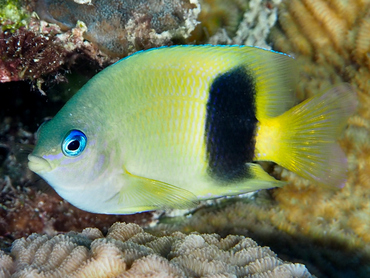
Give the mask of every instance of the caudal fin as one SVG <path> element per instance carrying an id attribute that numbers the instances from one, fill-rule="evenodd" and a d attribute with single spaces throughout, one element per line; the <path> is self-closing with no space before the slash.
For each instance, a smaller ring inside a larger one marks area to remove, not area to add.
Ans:
<path id="1" fill-rule="evenodd" d="M 320 184 L 337 186 L 341 187 L 345 185 L 347 170 L 347 161 L 345 155 L 336 141 L 346 125 L 348 119 L 354 112 L 357 106 L 357 100 L 353 88 L 349 85 L 343 84 L 324 93 L 318 94 L 287 111 L 283 114 L 275 118 L 259 119 L 259 125 L 256 143 L 255 159 L 273 161 L 305 178 Z"/>

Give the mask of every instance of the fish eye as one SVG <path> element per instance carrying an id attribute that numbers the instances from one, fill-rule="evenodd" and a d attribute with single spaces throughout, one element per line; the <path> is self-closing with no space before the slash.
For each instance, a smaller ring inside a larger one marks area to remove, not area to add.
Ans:
<path id="1" fill-rule="evenodd" d="M 62 150 L 64 154 L 65 155 L 69 157 L 74 157 L 79 155 L 82 153 L 86 146 L 87 140 L 87 138 L 85 134 L 79 130 L 71 130 L 67 135 L 64 140 L 62 144 Z"/>

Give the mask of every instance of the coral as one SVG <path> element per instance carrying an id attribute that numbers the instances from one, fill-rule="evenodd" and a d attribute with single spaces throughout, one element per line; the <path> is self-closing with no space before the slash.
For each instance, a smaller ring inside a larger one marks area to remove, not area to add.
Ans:
<path id="1" fill-rule="evenodd" d="M 21 27 L 14 32 L 6 31 L 0 34 L 0 50 L 1 54 L 0 71 L 0 82 L 16 81 L 26 79 L 37 79 L 42 75 L 56 70 L 64 61 L 66 53 L 61 45 L 56 43 L 48 37 L 44 36 L 39 36 L 33 32 L 28 30 L 24 27 Z"/>
<path id="2" fill-rule="evenodd" d="M 370 208 L 368 204 L 368 192 L 370 188 L 370 162 L 368 158 L 370 154 L 370 117 L 368 110 L 370 103 L 370 7 L 370 1 L 343 1 L 337 0 L 301 1 L 295 0 L 284 2 L 279 11 L 279 21 L 281 28 L 274 31 L 272 35 L 277 50 L 295 54 L 298 64 L 298 69 L 301 73 L 297 91 L 300 97 L 304 98 L 340 82 L 349 82 L 356 89 L 359 100 L 359 107 L 357 113 L 349 121 L 349 126 L 340 142 L 347 154 L 349 162 L 349 171 L 348 182 L 344 188 L 334 192 L 309 185 L 294 175 L 280 168 L 275 169 L 289 184 L 285 187 L 274 192 L 274 196 L 278 203 L 279 207 L 284 213 L 287 220 L 284 229 L 290 232 L 299 231 L 317 237 L 328 237 L 328 229 L 331 229 L 330 236 L 346 242 L 350 246 L 360 247 L 370 243 L 369 231 L 370 226 L 362 221 L 366 218 L 370 218 Z"/>
<path id="3" fill-rule="evenodd" d="M 261 245 L 267 245 L 286 260 L 303 262 L 311 273 L 320 277 L 363 277 L 368 277 L 370 273 L 370 250 L 369 245 L 355 245 L 349 246 L 353 241 L 353 235 L 344 231 L 340 236 L 337 229 L 319 218 L 321 225 L 317 226 L 308 224 L 311 234 L 301 231 L 300 223 L 296 224 L 289 219 L 287 213 L 284 209 L 279 208 L 278 203 L 269 196 L 267 191 L 262 191 L 254 195 L 252 199 L 226 199 L 202 208 L 185 217 L 181 216 L 174 218 L 161 218 L 159 224 L 152 228 L 151 233 L 159 233 L 164 230 L 171 231 L 180 231 L 188 233 L 195 231 L 202 233 L 215 233 L 225 236 L 232 234 L 237 234 L 251 237 Z M 300 217 L 299 210 L 296 215 L 297 219 Z"/>
<path id="4" fill-rule="evenodd" d="M 83 21 L 87 27 L 84 37 L 88 40 L 95 43 L 105 52 L 112 56 L 116 56 L 123 57 L 136 51 L 171 44 L 175 41 L 180 41 L 188 37 L 190 33 L 195 27 L 197 23 L 196 19 L 199 12 L 199 3 L 195 0 L 188 0 L 142 1 L 132 0 L 110 1 L 91 1 L 90 5 L 82 5 L 70 0 L 61 0 L 57 1 L 45 0 L 38 0 L 37 11 L 40 17 L 50 22 L 57 23 L 63 30 L 67 30 L 75 26 L 78 20 Z"/>
<path id="5" fill-rule="evenodd" d="M 267 43 L 267 38 L 269 34 L 271 28 L 275 25 L 277 18 L 277 8 L 281 1 L 281 0 L 252 0 L 249 2 L 250 10 L 244 14 L 244 17 L 237 32 L 235 37 L 232 40 L 232 44 L 240 44 L 257 46 L 267 48 L 269 49 L 270 47 Z"/>
<path id="6" fill-rule="evenodd" d="M 228 36 L 234 36 L 241 21 L 243 17 L 243 13 L 248 9 L 248 0 L 233 0 L 229 1 L 217 0 L 201 0 L 200 3 L 201 10 L 199 15 L 197 19 L 200 23 L 195 28 L 188 40 L 190 42 L 204 43 L 206 41 L 212 36 L 216 34 L 220 29 L 224 29 Z"/>
<path id="7" fill-rule="evenodd" d="M 114 223 L 104 238 L 99 230 L 94 228 L 86 229 L 80 233 L 72 233 L 51 237 L 34 234 L 28 237 L 17 240 L 13 243 L 10 256 L 0 252 L 0 271 L 6 275 L 14 277 L 84 277 L 226 277 L 295 277 L 312 277 L 304 265 L 285 262 L 280 259 L 267 247 L 260 247 L 252 239 L 241 236 L 229 236 L 222 238 L 214 234 L 199 234 L 195 233 L 188 235 L 177 232 L 167 235 L 157 237 L 146 232 L 136 224 Z"/>
<path id="8" fill-rule="evenodd" d="M 209 38 L 209 42 L 212 44 L 229 44 L 250 45 L 262 47 L 270 50 L 271 47 L 267 40 L 269 34 L 271 29 L 275 24 L 277 20 L 277 16 L 278 6 L 282 0 L 249 0 L 249 8 L 245 12 L 242 19 L 239 23 L 235 34 L 230 34 L 230 32 L 225 32 L 223 29 L 219 29 L 214 35 Z"/>
<path id="9" fill-rule="evenodd" d="M 14 271 L 14 264 L 12 258 L 4 252 L 5 251 L 0 250 L 0 277 L 6 278 L 10 278 L 11 276 L 11 274 L 10 273 Z"/>
<path id="10" fill-rule="evenodd" d="M 349 119 L 348 126 L 340 140 L 341 145 L 347 155 L 349 165 L 348 180 L 344 188 L 337 190 L 319 187 L 278 166 L 274 166 L 273 175 L 287 182 L 287 186 L 269 191 L 271 198 L 256 198 L 254 203 L 238 203 L 218 211 L 204 212 L 200 211 L 193 215 L 183 227 L 185 231 L 240 233 L 256 235 L 277 248 L 282 248 L 277 243 L 269 242 L 270 238 L 289 238 L 291 251 L 300 242 L 308 242 L 304 252 L 300 250 L 294 255 L 304 260 L 306 264 L 314 264 L 319 274 L 331 277 L 347 277 L 353 275 L 359 277 L 368 277 L 370 273 L 369 225 L 370 213 L 369 199 L 370 179 L 370 46 L 370 1 L 319 0 L 315 1 L 303 0 L 285 0 L 279 8 L 279 25 L 270 33 L 275 50 L 291 54 L 296 58 L 299 81 L 297 85 L 297 96 L 300 101 L 340 83 L 348 82 L 355 88 L 359 102 L 358 112 Z M 314 256 L 325 258 L 322 262 Z M 329 263 L 334 269 L 328 267 Z"/>
<path id="11" fill-rule="evenodd" d="M 78 57 L 86 56 L 101 66 L 118 61 L 118 57 L 126 56 L 138 50 L 181 42 L 187 37 L 197 24 L 196 18 L 200 9 L 197 0 L 191 0 L 163 1 L 159 6 L 154 2 L 142 1 L 106 1 L 86 2 L 67 0 L 54 1 L 42 0 L 36 1 L 6 0 L 0 2 L 0 24 L 3 32 L 0 33 L 0 82 L 6 82 L 24 80 L 33 80 L 41 91 L 42 77 L 48 74 L 54 74 L 58 82 L 64 80 L 57 72 L 64 64 L 67 69 Z M 52 23 L 40 20 L 37 14 L 31 12 L 36 8 L 41 17 Z M 106 52 L 102 52 L 99 47 Z"/>
<path id="12" fill-rule="evenodd" d="M 370 49 L 370 36 L 368 30 L 370 24 L 369 1 L 353 1 L 333 0 L 305 1 L 294 0 L 284 2 L 279 11 L 279 23 L 281 27 L 273 30 L 271 37 L 277 50 L 295 55 L 299 64 L 299 68 L 302 72 L 300 78 L 301 84 L 298 89 L 302 97 L 309 97 L 312 93 L 341 81 L 349 82 L 367 93 L 370 87 L 366 79 L 368 76 L 370 61 L 369 53 Z"/>
<path id="13" fill-rule="evenodd" d="M 370 177 L 369 165 L 370 143 L 369 100 L 370 83 L 369 34 L 369 1 L 338 1 L 333 0 L 301 1 L 284 1 L 279 10 L 279 26 L 272 32 L 271 37 L 275 49 L 296 56 L 297 68 L 301 73 L 297 91 L 298 98 L 302 100 L 315 93 L 344 81 L 355 86 L 360 102 L 359 111 L 349 120 L 349 126 L 340 142 L 348 155 L 350 171 L 347 185 L 342 190 L 332 191 L 317 187 L 278 166 L 274 166 L 273 175 L 289 182 L 285 187 L 256 194 L 252 202 L 241 201 L 230 205 L 201 209 L 175 227 L 185 232 L 197 231 L 210 233 L 217 232 L 224 236 L 231 234 L 244 234 L 270 246 L 284 258 L 302 260 L 310 270 L 323 276 L 347 277 L 369 277 L 369 220 L 370 208 L 368 204 Z M 54 114 L 46 111 L 44 103 L 33 106 L 29 104 L 16 112 L 24 117 L 20 120 L 13 115 L 1 117 L 0 134 L 0 186 L 1 190 L 0 227 L 1 246 L 5 247 L 16 238 L 35 232 L 46 233 L 51 236 L 60 231 L 79 230 L 87 226 L 98 226 L 104 233 L 113 221 L 133 221 L 142 224 L 152 220 L 151 214 L 133 216 L 129 218 L 99 216 L 79 211 L 52 194 L 44 194 L 27 187 L 30 183 L 29 175 L 15 158 L 16 143 L 34 143 L 33 135 L 27 130 L 37 130 L 28 123 L 35 117 L 29 111 L 35 108 L 44 112 L 44 116 Z M 64 42 L 71 38 L 76 40 L 78 47 L 73 49 L 74 43 L 61 44 L 72 48 L 71 55 L 80 50 L 93 58 L 104 57 L 93 45 L 83 40 L 84 27 L 82 23 L 75 29 L 64 32 L 56 26 L 33 18 L 36 34 L 31 41 L 38 41 L 39 37 L 49 37 L 47 44 L 58 41 Z M 166 247 L 154 247 L 156 241 L 144 246 L 154 251 L 140 259 L 136 259 L 137 251 L 125 253 L 131 258 L 131 271 L 145 270 L 155 263 L 157 269 L 166 269 L 170 264 L 172 271 L 180 271 L 162 257 L 170 254 L 173 243 L 167 235 L 157 239 L 163 244 L 167 243 Z M 243 31 L 235 35 L 225 32 L 218 32 L 212 39 L 217 43 L 224 42 L 235 43 L 234 39 L 240 36 L 242 42 L 249 43 L 246 25 L 257 21 L 259 26 L 267 26 L 266 21 L 272 24 L 275 14 L 275 1 L 252 1 L 267 9 L 265 14 L 261 13 L 261 22 L 249 8 L 243 22 L 237 28 Z M 115 238 L 102 238 L 101 232 L 94 230 L 86 230 L 77 238 L 90 240 L 83 243 L 71 241 L 78 247 L 90 247 L 93 240 L 105 242 L 104 249 L 112 242 L 125 242 L 132 239 L 146 251 L 142 244 L 155 237 L 149 234 L 136 237 L 129 233 L 116 233 L 115 229 L 109 234 Z M 17 262 L 8 255 L 0 253 L 0 276 L 14 273 Z M 1 84 L 1 90 L 6 96 L 13 95 L 16 102 L 24 98 L 16 96 L 18 84 Z M 14 80 L 1 59 L 0 70 L 8 80 Z M 103 259 L 87 249 L 88 259 L 84 262 Z M 2 100 L 0 112 L 14 110 Z M 14 36 L 29 32 L 28 25 L 18 31 L 14 29 Z M 30 57 L 24 68 L 34 66 Z M 114 246 L 108 254 L 117 254 Z M 6 86 L 14 86 L 12 90 L 5 91 Z M 223 265 L 215 264 L 215 268 L 222 269 Z M 6 37 L 12 40 L 11 31 Z M 258 31 L 263 36 L 268 31 Z M 61 61 L 69 60 L 68 54 Z M 78 237 L 69 233 L 66 237 Z"/>
<path id="14" fill-rule="evenodd" d="M 200 23 L 192 33 L 188 40 L 189 43 L 196 43 L 225 44 L 229 44 L 250 45 L 262 47 L 269 49 L 271 48 L 267 40 L 270 29 L 276 24 L 278 7 L 282 0 L 240 0 L 224 1 L 220 0 L 216 1 L 203 0 L 201 2 L 201 11 L 198 18 Z"/>
<path id="15" fill-rule="evenodd" d="M 91 45 L 84 42 L 82 35 L 87 28 L 81 23 L 75 28 L 62 34 L 60 29 L 57 25 L 49 24 L 32 16 L 27 25 L 14 30 L 6 30 L 0 34 L 0 51 L 1 55 L 0 64 L 0 82 L 16 81 L 29 79 L 33 80 L 42 81 L 41 76 L 53 72 L 60 68 L 66 61 L 71 60 L 74 54 L 78 51 L 88 56 L 97 61 L 101 64 L 109 60 L 106 56 L 101 54 L 98 50 Z"/>

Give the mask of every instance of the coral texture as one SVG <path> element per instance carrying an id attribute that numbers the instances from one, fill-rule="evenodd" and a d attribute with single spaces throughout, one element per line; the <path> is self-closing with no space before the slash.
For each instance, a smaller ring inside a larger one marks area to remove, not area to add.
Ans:
<path id="1" fill-rule="evenodd" d="M 79 233 L 71 233 L 64 235 L 58 235 L 51 238 L 45 235 L 34 234 L 28 237 L 17 240 L 13 244 L 10 256 L 1 251 L 0 256 L 0 273 L 5 277 L 63 277 L 206 277 L 277 277 L 312 277 L 304 265 L 285 262 L 280 259 L 267 247 L 260 247 L 252 239 L 241 236 L 229 236 L 222 238 L 214 234 L 194 234 L 186 235 L 179 232 L 158 237 L 145 232 L 136 224 L 115 223 L 109 230 L 105 238 L 97 228 L 88 228 Z"/>
<path id="2" fill-rule="evenodd" d="M 70 0 L 62 1 L 55 1 L 41 0 L 37 1 L 37 12 L 51 24 L 39 19 L 37 15 L 30 12 L 35 9 L 33 1 L 10 1 L 0 2 L 0 24 L 3 32 L 0 33 L 0 82 L 5 82 L 31 79 L 37 82 L 41 91 L 42 76 L 51 73 L 56 73 L 62 65 L 74 63 L 77 57 L 83 55 L 97 62 L 101 65 L 117 61 L 118 57 L 123 57 L 138 50 L 172 44 L 185 39 L 198 23 L 196 18 L 200 10 L 197 0 L 157 1 L 99 1 L 82 4 Z M 101 52 L 100 48 L 106 52 Z"/>
<path id="3" fill-rule="evenodd" d="M 271 47 L 267 41 L 267 39 L 271 29 L 275 24 L 277 20 L 277 16 L 278 6 L 282 0 L 240 0 L 224 1 L 220 0 L 216 1 L 202 0 L 201 2 L 201 11 L 198 18 L 200 22 L 187 41 L 193 43 L 229 44 L 252 45 L 270 49 Z"/>
<path id="4" fill-rule="evenodd" d="M 277 20 L 278 6 L 281 2 L 281 0 L 250 0 L 248 3 L 249 7 L 245 12 L 242 19 L 238 23 L 236 33 L 227 32 L 223 29 L 219 29 L 214 35 L 209 38 L 209 42 L 213 44 L 230 44 L 249 45 L 261 47 L 268 49 L 272 48 L 268 42 L 268 36 L 272 27 L 274 26 Z"/>
<path id="5" fill-rule="evenodd" d="M 187 0 L 143 1 L 131 0 L 109 1 L 91 1 L 90 5 L 82 5 L 70 0 L 39 0 L 36 11 L 42 19 L 58 24 L 64 31 L 74 27 L 78 20 L 82 21 L 87 25 L 87 30 L 84 37 L 90 41 L 95 43 L 104 51 L 112 56 L 116 56 L 123 57 L 136 51 L 149 48 L 172 44 L 174 40 L 180 40 L 188 37 L 197 24 L 196 19 L 200 9 L 197 0 Z"/>
<path id="6" fill-rule="evenodd" d="M 281 0 L 250 0 L 249 5 L 250 9 L 244 14 L 243 19 L 239 26 L 236 36 L 232 38 L 232 44 L 250 45 L 262 47 L 270 49 L 270 45 L 266 42 L 271 29 L 275 24 L 277 20 L 277 14 L 278 6 L 281 2 Z"/>
<path id="7" fill-rule="evenodd" d="M 228 1 L 220 0 L 200 0 L 200 4 L 201 10 L 197 19 L 200 22 L 192 33 L 188 40 L 190 42 L 204 43 L 212 36 L 221 29 L 224 29 L 227 35 L 231 36 L 235 35 L 240 22 L 243 17 L 243 13 L 247 10 L 248 6 L 248 0 L 232 0 Z"/>
<path id="8" fill-rule="evenodd" d="M 97 48 L 88 43 L 84 42 L 82 35 L 85 32 L 86 28 L 82 23 L 68 32 L 62 33 L 59 27 L 54 24 L 49 24 L 32 16 L 26 26 L 22 26 L 16 30 L 6 30 L 0 34 L 0 82 L 18 81 L 27 79 L 36 80 L 41 80 L 41 76 L 54 72 L 70 58 L 77 50 L 102 64 L 109 59 L 101 54 Z"/>
<path id="9" fill-rule="evenodd" d="M 57 69 L 62 64 L 63 64 L 66 53 L 61 45 L 54 42 L 45 36 L 39 36 L 23 27 L 21 27 L 14 32 L 6 31 L 0 35 L 0 50 L 2 57 L 0 64 L 0 82 L 16 81 L 26 79 L 37 79 L 43 74 L 49 73 Z"/>
<path id="10" fill-rule="evenodd" d="M 275 191 L 274 195 L 283 214 L 285 224 L 279 228 L 290 232 L 299 231 L 315 237 L 332 237 L 353 247 L 362 247 L 370 242 L 369 232 L 370 228 L 368 221 L 363 221 L 370 218 L 370 207 L 368 203 L 370 184 L 370 162 L 369 158 L 370 140 L 370 116 L 369 112 L 370 98 L 370 1 L 349 1 L 333 0 L 303 1 L 294 0 L 284 2 L 280 9 L 279 16 L 280 29 L 276 29 L 272 35 L 277 50 L 294 54 L 298 63 L 298 69 L 301 73 L 297 91 L 300 97 L 304 98 L 341 82 L 348 82 L 355 87 L 359 100 L 359 107 L 357 113 L 349 121 L 349 126 L 340 142 L 347 154 L 349 162 L 348 182 L 344 188 L 338 191 L 333 191 L 313 186 L 285 170 L 279 168 L 275 169 L 289 184 L 285 187 Z"/>
<path id="11" fill-rule="evenodd" d="M 299 251 L 296 255 L 304 260 L 312 262 L 321 274 L 331 277 L 347 277 L 353 275 L 360 277 L 368 277 L 370 270 L 369 266 L 370 258 L 370 207 L 369 203 L 370 175 L 370 14 L 370 1 L 319 0 L 315 1 L 303 0 L 286 0 L 279 8 L 279 25 L 273 30 L 271 37 L 275 50 L 291 54 L 296 58 L 297 70 L 300 74 L 297 89 L 297 95 L 300 101 L 340 83 L 348 82 L 355 88 L 359 102 L 358 112 L 350 118 L 348 127 L 340 140 L 340 144 L 347 154 L 349 165 L 347 182 L 344 188 L 337 191 L 319 187 L 278 166 L 274 167 L 273 174 L 287 182 L 287 186 L 269 191 L 273 198 L 262 199 L 256 198 L 254 203 L 238 203 L 217 212 L 199 212 L 185 225 L 184 230 L 189 231 L 196 230 L 200 232 L 238 232 L 250 235 L 254 233 L 265 239 L 272 237 L 276 238 L 279 234 L 290 235 L 291 247 L 299 242 L 298 238 L 315 243 L 316 248 L 304 248 L 305 252 Z M 318 256 L 325 257 L 323 261 L 317 259 Z M 329 261 L 333 268 L 328 267 Z"/>
<path id="12" fill-rule="evenodd" d="M 350 119 L 350 124 L 341 142 L 348 155 L 350 167 L 349 180 L 346 186 L 341 190 L 333 191 L 317 187 L 278 166 L 274 169 L 274 174 L 287 181 L 287 186 L 268 192 L 273 196 L 272 200 L 258 197 L 251 203 L 240 202 L 214 212 L 214 208 L 209 212 L 197 211 L 183 229 L 186 233 L 195 230 L 202 232 L 220 232 L 224 236 L 231 233 L 236 233 L 260 238 L 279 247 L 273 250 L 294 250 L 296 256 L 305 262 L 310 261 L 321 277 L 328 276 L 334 277 L 369 276 L 360 273 L 369 263 L 369 229 L 370 208 L 368 203 L 370 178 L 369 164 L 370 124 L 369 119 L 370 63 L 369 52 L 370 36 L 369 1 L 338 1 L 333 0 L 301 1 L 283 1 L 279 14 L 279 28 L 275 29 L 271 36 L 276 50 L 289 53 L 295 56 L 297 61 L 297 68 L 301 73 L 297 91 L 299 100 L 343 81 L 351 83 L 356 88 L 360 103 L 358 113 Z M 32 143 L 32 135 L 27 130 L 37 130 L 25 124 L 31 105 L 23 107 L 24 116 L 20 123 L 13 116 L 2 118 L 0 128 L 0 174 L 1 202 L 0 213 L 0 228 L 2 243 L 35 231 L 52 235 L 59 231 L 78 230 L 87 225 L 97 226 L 104 231 L 108 225 L 118 219 L 114 216 L 108 220 L 103 216 L 96 216 L 79 211 L 57 197 L 37 193 L 26 187 L 29 176 L 14 157 L 15 143 Z M 73 38 L 73 30 L 65 33 L 58 31 L 56 26 L 40 21 L 38 26 L 53 31 L 39 36 L 49 37 L 47 45 L 56 40 Z M 14 272 L 15 261 L 8 255 L 1 253 L 0 275 L 9 275 Z M 0 78 L 13 80 L 9 73 L 8 65 L 0 59 Z M 215 39 L 216 43 L 224 42 L 235 43 L 227 32 L 223 32 L 225 36 Z M 276 10 L 271 1 L 252 1 L 265 4 L 258 7 Z M 87 49 L 88 44 L 79 34 L 78 45 L 83 49 Z M 286 248 L 283 234 L 291 236 L 289 248 Z M 2 35 L 18 44 L 18 39 L 13 37 L 10 32 Z M 23 68 L 29 69 L 33 62 L 31 56 Z M 90 43 L 89 53 L 100 53 Z M 75 30 L 82 34 L 85 27 L 81 24 Z M 14 35 L 26 33 L 27 29 L 19 29 Z M 1 112 L 8 110 L 3 99 Z M 140 223 L 145 222 L 139 216 L 134 220 Z M 274 13 L 267 15 L 268 20 L 273 19 Z M 37 106 L 39 110 L 45 110 L 45 106 Z M 157 265 L 165 265 L 162 258 Z M 2 93 L 6 84 L 0 84 Z M 88 250 L 89 257 L 95 258 L 93 254 Z M 16 54 L 23 51 L 17 47 Z M 32 41 L 39 41 L 37 35 Z M 18 89 L 8 92 L 14 94 Z"/>

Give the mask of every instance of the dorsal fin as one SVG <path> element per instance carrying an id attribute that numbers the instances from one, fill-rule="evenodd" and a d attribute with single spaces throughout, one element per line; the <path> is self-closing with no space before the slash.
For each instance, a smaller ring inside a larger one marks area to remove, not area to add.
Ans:
<path id="1" fill-rule="evenodd" d="M 276 117 L 276 116 L 280 115 L 295 105 L 294 89 L 297 79 L 297 72 L 294 65 L 294 59 L 287 55 L 270 51 L 270 54 L 257 51 L 255 52 L 257 64 L 252 63 L 249 67 L 253 70 L 256 80 L 256 116 L 258 120 L 266 118 Z"/>

